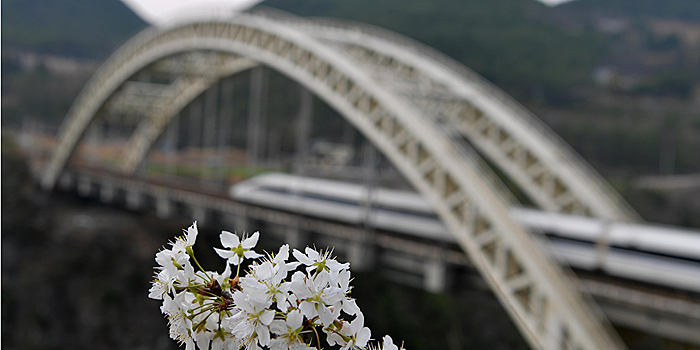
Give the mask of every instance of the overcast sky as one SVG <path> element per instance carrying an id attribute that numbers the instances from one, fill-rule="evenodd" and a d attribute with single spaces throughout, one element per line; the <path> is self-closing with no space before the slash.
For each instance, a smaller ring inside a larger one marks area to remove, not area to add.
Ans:
<path id="1" fill-rule="evenodd" d="M 572 0 L 535 0 L 551 6 L 557 5 L 565 2 L 574 1 Z"/>
<path id="2" fill-rule="evenodd" d="M 122 0 L 143 19 L 153 25 L 164 25 L 168 23 L 184 17 L 207 16 L 226 16 L 232 12 L 243 10 L 256 4 L 263 0 Z"/>
<path id="3" fill-rule="evenodd" d="M 231 12 L 243 10 L 256 4 L 264 0 L 122 0 L 143 19 L 153 25 L 167 25 L 167 23 L 175 21 L 180 18 L 205 16 L 207 17 L 228 16 Z M 572 0 L 536 0 L 551 6 Z"/>

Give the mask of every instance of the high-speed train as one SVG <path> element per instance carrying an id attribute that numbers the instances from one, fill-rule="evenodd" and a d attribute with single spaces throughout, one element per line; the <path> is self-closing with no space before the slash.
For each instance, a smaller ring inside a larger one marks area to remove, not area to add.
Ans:
<path id="1" fill-rule="evenodd" d="M 532 233 L 543 234 L 548 237 L 544 248 L 547 253 L 575 268 L 592 271 L 599 270 L 609 275 L 637 281 L 700 293 L 700 232 L 687 229 L 641 224 L 614 222 L 585 217 L 513 207 L 510 211 L 512 217 Z M 421 238 L 451 243 L 457 243 L 420 194 L 384 188 L 370 188 L 358 184 L 278 173 L 269 173 L 248 179 L 232 186 L 229 191 L 230 196 L 239 201 L 313 217 L 355 224 L 365 223 L 379 229 Z"/>

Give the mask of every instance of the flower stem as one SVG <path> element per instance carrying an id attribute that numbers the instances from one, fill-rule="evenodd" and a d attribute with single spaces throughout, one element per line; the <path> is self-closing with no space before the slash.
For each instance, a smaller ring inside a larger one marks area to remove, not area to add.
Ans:
<path id="1" fill-rule="evenodd" d="M 317 343 L 317 349 L 319 350 L 321 349 L 320 344 L 320 339 L 318 333 L 316 329 L 316 327 L 312 326 L 312 329 L 315 334 Z"/>
<path id="2" fill-rule="evenodd" d="M 211 283 L 212 279 L 205 271 L 201 266 L 200 264 L 194 255 L 193 250 L 192 251 L 191 247 L 187 247 L 187 253 L 191 256 L 194 261 L 196 265 L 200 270 L 202 272 L 203 272 L 206 277 L 205 280 L 209 280 Z"/>

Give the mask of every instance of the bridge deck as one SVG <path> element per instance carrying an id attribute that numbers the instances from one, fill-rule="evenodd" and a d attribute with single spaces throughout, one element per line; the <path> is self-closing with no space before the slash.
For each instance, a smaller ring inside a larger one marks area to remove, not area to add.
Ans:
<path id="1" fill-rule="evenodd" d="M 466 273 L 472 278 L 478 278 L 475 269 L 458 246 L 399 234 L 382 230 L 375 230 L 370 234 L 366 228 L 335 221 L 303 216 L 288 212 L 235 201 L 225 192 L 228 186 L 216 185 L 202 186 L 201 181 L 170 178 L 136 178 L 94 167 L 81 166 L 68 169 L 59 184 L 63 189 L 75 188 L 80 195 L 100 197 L 100 192 L 107 188 L 121 190 L 126 197 L 130 193 L 138 193 L 140 204 L 131 209 L 147 210 L 154 208 L 144 205 L 147 197 L 153 202 L 165 200 L 192 208 L 190 215 L 206 219 L 198 208 L 210 213 L 252 220 L 268 228 L 272 234 L 281 239 L 288 239 L 288 229 L 314 233 L 327 242 L 342 243 L 336 246 L 338 253 L 352 255 L 347 246 L 375 246 L 387 257 L 378 259 L 382 264 L 392 264 L 392 256 L 399 254 L 416 263 L 413 268 L 408 267 L 406 258 L 395 264 L 404 266 L 383 266 L 392 269 L 403 268 L 419 274 L 424 288 L 443 291 L 449 278 L 430 283 L 427 274 L 431 262 L 442 262 L 445 274 Z M 700 326 L 700 294 L 636 281 L 621 279 L 599 272 L 576 270 L 580 281 L 579 288 L 590 294 L 614 324 L 669 338 L 700 344 L 700 336 L 696 331 Z M 350 260 L 359 266 L 362 262 Z"/>

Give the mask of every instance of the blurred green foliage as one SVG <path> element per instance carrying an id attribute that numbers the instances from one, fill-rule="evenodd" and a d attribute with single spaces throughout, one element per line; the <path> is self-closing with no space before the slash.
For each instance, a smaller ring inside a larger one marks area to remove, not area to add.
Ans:
<path id="1" fill-rule="evenodd" d="M 512 93 L 530 94 L 532 89 L 543 89 L 556 98 L 556 91 L 570 86 L 588 82 L 591 71 L 605 48 L 607 38 L 594 32 L 570 31 L 538 19 L 550 9 L 532 0 L 502 0 L 498 1 L 480 0 L 439 0 L 433 1 L 411 0 L 359 0 L 350 2 L 339 0 L 267 0 L 265 5 L 303 16 L 319 16 L 346 19 L 376 25 L 402 34 L 429 45 L 459 61 Z"/>
<path id="2" fill-rule="evenodd" d="M 700 21 L 700 2 L 695 0 L 576 0 L 563 6 L 574 11 L 603 13 L 610 17 L 629 17 L 678 19 L 688 21 Z"/>
<path id="3" fill-rule="evenodd" d="M 144 22 L 119 0 L 4 0 L 1 4 L 2 12 L 2 46 L 9 44 L 35 51 L 75 57 L 105 57 L 120 44 L 145 26 Z"/>

